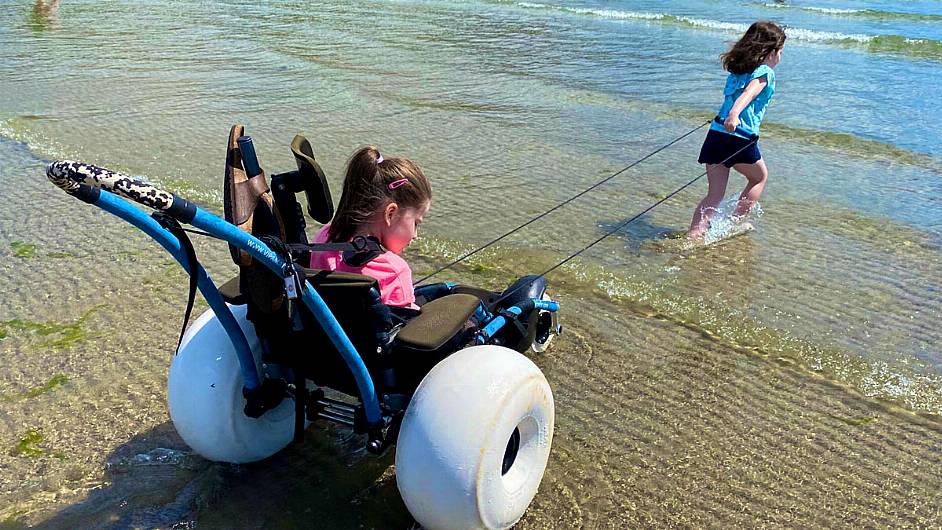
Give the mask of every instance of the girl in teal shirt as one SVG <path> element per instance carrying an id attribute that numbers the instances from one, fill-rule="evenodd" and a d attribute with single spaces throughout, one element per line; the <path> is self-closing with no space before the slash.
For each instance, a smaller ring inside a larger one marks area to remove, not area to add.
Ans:
<path id="1" fill-rule="evenodd" d="M 782 28 L 771 22 L 761 21 L 752 24 L 740 40 L 727 52 L 721 55 L 722 64 L 729 73 L 724 90 L 724 101 L 708 133 L 700 152 L 699 162 L 707 165 L 708 193 L 695 210 L 688 234 L 688 239 L 701 239 L 709 224 L 709 220 L 716 212 L 725 195 L 730 169 L 734 168 L 747 178 L 747 186 L 740 195 L 734 216 L 743 217 L 753 208 L 762 192 L 769 175 L 758 147 L 759 126 L 775 90 L 775 76 L 773 68 L 779 63 L 786 36 Z"/>

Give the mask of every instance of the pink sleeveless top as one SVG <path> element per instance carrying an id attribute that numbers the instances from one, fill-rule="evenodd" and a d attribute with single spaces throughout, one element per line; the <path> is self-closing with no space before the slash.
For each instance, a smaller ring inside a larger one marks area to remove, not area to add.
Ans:
<path id="1" fill-rule="evenodd" d="M 386 305 L 419 309 L 415 302 L 415 297 L 411 269 L 403 258 L 390 251 L 386 251 L 376 257 L 362 267 L 352 267 L 342 261 L 342 251 L 321 251 L 312 253 L 310 267 L 314 269 L 358 273 L 377 279 L 380 288 L 382 300 Z M 314 243 L 327 243 L 328 237 L 329 223 L 320 229 L 315 237 Z"/>

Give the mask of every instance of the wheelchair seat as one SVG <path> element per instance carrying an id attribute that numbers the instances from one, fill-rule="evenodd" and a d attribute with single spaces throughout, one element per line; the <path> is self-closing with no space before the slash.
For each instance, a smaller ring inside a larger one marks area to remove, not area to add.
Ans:
<path id="1" fill-rule="evenodd" d="M 420 351 L 435 351 L 458 334 L 482 303 L 480 297 L 464 293 L 457 293 L 438 298 L 423 305 L 420 313 L 405 324 L 394 339 L 398 346 Z M 367 294 L 370 288 L 375 288 L 376 281 L 368 276 L 351 273 L 305 269 L 305 277 L 312 284 L 334 313 L 340 324 L 355 343 L 360 342 L 366 337 L 355 337 L 360 340 L 354 340 L 354 330 L 361 327 L 365 314 L 361 311 L 372 302 L 367 300 L 345 308 L 340 305 L 350 306 L 353 298 L 362 297 Z M 218 288 L 226 303 L 241 305 L 247 303 L 247 296 L 240 291 L 240 277 L 236 276 Z M 382 322 L 380 326 L 391 328 L 393 322 Z M 372 318 L 383 316 L 373 313 Z"/>
<path id="2" fill-rule="evenodd" d="M 482 303 L 478 297 L 468 294 L 452 294 L 434 300 L 423 305 L 420 314 L 409 321 L 405 327 L 401 329 L 396 337 L 396 342 L 400 345 L 416 350 L 435 351 L 459 333 Z"/>

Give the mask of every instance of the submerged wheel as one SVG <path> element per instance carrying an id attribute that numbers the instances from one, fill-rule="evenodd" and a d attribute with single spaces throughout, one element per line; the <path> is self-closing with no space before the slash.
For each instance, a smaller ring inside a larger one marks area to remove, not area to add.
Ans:
<path id="1" fill-rule="evenodd" d="M 415 519 L 426 529 L 499 529 L 511 527 L 523 515 L 536 493 L 543 476 L 550 450 L 554 426 L 554 404 L 551 389 L 539 368 L 526 357 L 510 349 L 493 345 L 468 347 L 448 357 L 435 366 L 421 382 L 406 411 L 398 438 L 396 453 L 397 484 L 405 504 Z"/>
<path id="2" fill-rule="evenodd" d="M 264 459 L 282 449 L 292 440 L 294 427 L 294 404 L 289 398 L 259 418 L 251 418 L 244 415 L 243 379 L 236 355 L 230 340 L 212 310 L 207 310 L 188 329 L 183 339 L 179 353 L 173 358 L 168 379 L 168 398 L 170 415 L 176 429 L 186 443 L 197 453 L 210 460 L 237 463 L 244 463 Z M 229 306 L 245 334 L 252 352 L 260 352 L 260 345 L 252 324 L 246 320 L 246 306 Z"/>

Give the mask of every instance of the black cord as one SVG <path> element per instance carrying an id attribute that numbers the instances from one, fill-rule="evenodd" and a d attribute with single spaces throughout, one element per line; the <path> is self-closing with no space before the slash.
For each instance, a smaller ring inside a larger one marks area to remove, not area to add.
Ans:
<path id="1" fill-rule="evenodd" d="M 625 167 L 604 179 L 524 223 L 506 233 L 475 249 L 465 254 L 448 264 L 425 276 L 414 283 L 414 285 L 419 285 L 434 276 L 507 237 L 589 192 L 635 166 L 681 140 L 713 121 L 709 120 L 678 137 Z"/>
<path id="2" fill-rule="evenodd" d="M 651 205 L 644 210 L 610 230 L 594 241 L 561 261 L 540 274 L 533 277 L 530 281 L 520 285 L 515 289 L 507 293 L 502 294 L 493 304 L 497 304 L 525 286 L 529 286 L 534 281 L 544 276 L 565 264 L 608 237 L 619 231 L 629 224 L 655 208 L 680 192 L 693 184 L 709 172 L 704 170 L 704 172 Z M 718 164 L 724 164 L 731 159 L 758 141 L 758 137 L 755 137 L 741 148 Z"/>
<path id="3" fill-rule="evenodd" d="M 611 175 L 504 234 L 477 248 L 415 282 L 416 286 L 432 277 L 505 238 L 591 191 L 697 131 L 706 125 L 710 124 L 713 120 L 709 120 L 674 139 Z M 644 210 L 610 230 L 597 239 L 576 252 L 568 256 L 542 273 L 533 277 L 531 281 L 521 285 L 512 291 L 501 295 L 494 303 L 495 305 L 521 288 L 529 285 L 534 281 L 546 275 L 580 255 L 603 240 L 619 231 L 623 228 L 693 184 L 708 173 L 705 170 L 704 172 L 649 206 Z M 275 241 L 270 238 L 261 238 L 264 242 L 291 256 L 287 245 L 279 240 Z M 718 164 L 724 164 L 731 159 L 758 141 L 757 137 Z M 183 228 L 183 231 L 218 239 L 223 239 L 203 231 Z M 291 263 L 291 259 L 287 259 L 287 263 Z"/>

